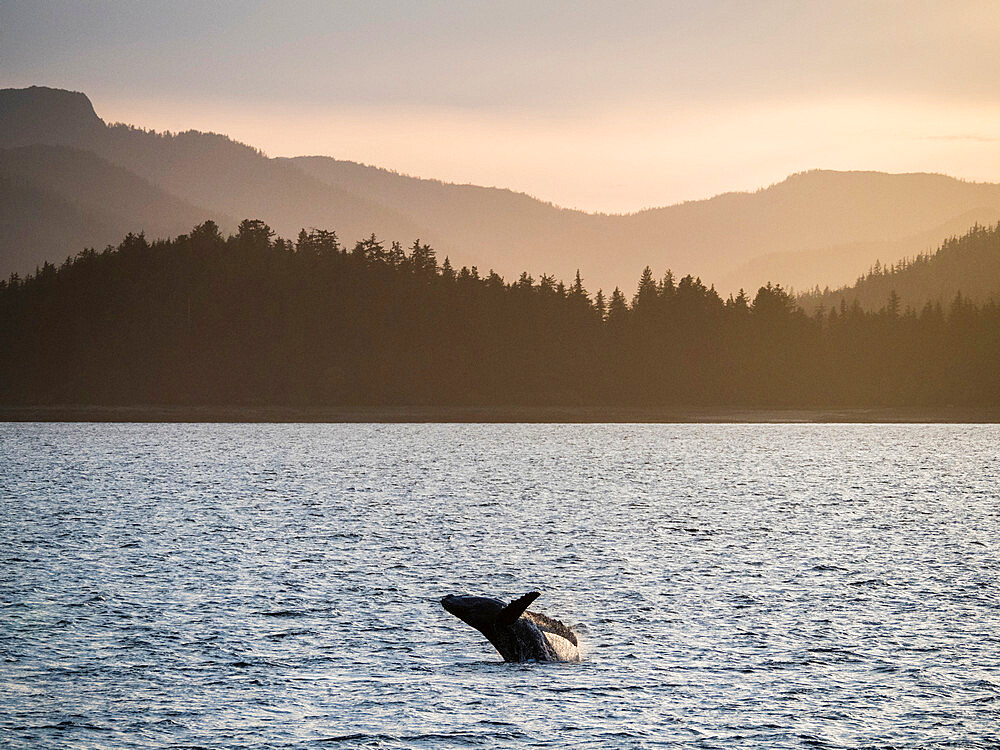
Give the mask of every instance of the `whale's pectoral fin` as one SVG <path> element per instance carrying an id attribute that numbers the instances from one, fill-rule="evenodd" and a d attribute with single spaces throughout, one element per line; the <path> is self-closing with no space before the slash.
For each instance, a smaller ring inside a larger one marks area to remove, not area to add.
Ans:
<path id="1" fill-rule="evenodd" d="M 539 591 L 533 591 L 511 602 L 502 609 L 498 614 L 496 618 L 496 624 L 506 626 L 511 625 L 518 620 L 530 604 L 541 595 Z"/>

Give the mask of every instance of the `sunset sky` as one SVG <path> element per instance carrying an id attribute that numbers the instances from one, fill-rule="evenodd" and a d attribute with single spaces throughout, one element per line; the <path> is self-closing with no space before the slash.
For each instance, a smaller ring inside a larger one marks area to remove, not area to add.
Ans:
<path id="1" fill-rule="evenodd" d="M 221 132 L 277 155 L 325 154 L 443 180 L 510 187 L 562 205 L 594 211 L 622 212 L 764 186 L 795 172 L 813 168 L 940 172 L 975 180 L 1000 181 L 1000 2 L 982 1 L 678 2 L 323 2 L 9 2 L 0 6 L 0 87 L 44 85 L 84 91 L 102 118 L 162 130 L 200 129 Z"/>

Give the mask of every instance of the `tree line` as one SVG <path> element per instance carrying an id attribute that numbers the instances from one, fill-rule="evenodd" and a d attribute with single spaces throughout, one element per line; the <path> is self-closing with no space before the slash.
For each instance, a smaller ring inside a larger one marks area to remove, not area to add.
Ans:
<path id="1" fill-rule="evenodd" d="M 644 270 L 633 295 L 589 293 L 579 274 L 568 284 L 546 275 L 507 281 L 495 273 L 438 261 L 433 249 L 417 240 L 407 247 L 371 236 L 345 248 L 333 230 L 302 230 L 294 242 L 277 237 L 262 220 L 246 220 L 227 238 L 211 220 L 176 238 L 150 242 L 141 234 L 128 234 L 117 247 L 83 251 L 57 267 L 48 263 L 27 277 L 0 281 L 0 401 L 6 404 L 197 405 L 637 405 L 854 406 L 1000 405 L 1000 309 L 992 300 L 978 305 L 959 295 L 948 304 L 928 303 L 919 310 L 905 308 L 894 293 L 877 312 L 845 301 L 806 314 L 786 289 L 772 284 L 724 299 L 698 278 Z"/>
<path id="2" fill-rule="evenodd" d="M 949 238 L 934 252 L 927 252 L 889 264 L 878 261 L 850 287 L 834 290 L 817 288 L 798 296 L 797 301 L 808 312 L 838 303 L 842 299 L 851 305 L 856 300 L 865 310 L 879 310 L 894 294 L 916 308 L 922 307 L 928 302 L 951 301 L 960 290 L 963 297 L 979 304 L 1000 297 L 1000 225 L 984 226 L 977 224 L 962 236 Z"/>

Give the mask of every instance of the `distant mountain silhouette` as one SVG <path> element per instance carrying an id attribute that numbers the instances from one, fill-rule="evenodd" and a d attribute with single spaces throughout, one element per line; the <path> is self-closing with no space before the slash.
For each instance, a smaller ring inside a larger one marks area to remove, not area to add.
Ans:
<path id="1" fill-rule="evenodd" d="M 865 311 L 877 311 L 890 306 L 890 298 L 895 294 L 900 313 L 908 308 L 919 312 L 925 305 L 940 303 L 946 308 L 958 297 L 978 305 L 992 301 L 1000 303 L 1000 224 L 991 227 L 978 225 L 958 236 L 954 236 L 945 241 L 937 251 L 884 264 L 880 262 L 850 286 L 834 289 L 817 290 L 799 296 L 798 301 L 807 312 L 812 313 L 818 308 L 828 309 L 857 304 Z"/>
<path id="2" fill-rule="evenodd" d="M 79 145 L 89 143 L 100 136 L 105 129 L 105 124 L 96 114 L 90 101 L 84 93 L 34 86 L 24 89 L 0 89 L 0 148 L 9 148 L 40 143 L 45 144 Z"/>
<path id="3" fill-rule="evenodd" d="M 896 239 L 877 241 L 865 241 L 813 250 L 783 252 L 759 256 L 719 279 L 719 288 L 729 288 L 734 285 L 753 290 L 772 278 L 782 278 L 789 281 L 789 288 L 800 293 L 816 291 L 821 283 L 813 281 L 813 288 L 808 287 L 811 280 L 820 279 L 825 287 L 846 286 L 876 262 L 893 263 L 900 259 L 934 251 L 945 238 L 963 234 L 976 224 L 988 225 L 996 221 L 996 211 L 990 207 L 971 210 L 929 230 Z M 851 275 L 850 269 L 859 269 Z"/>
<path id="4" fill-rule="evenodd" d="M 75 253 L 85 246 L 102 246 L 111 242 L 116 233 L 105 216 L 96 215 L 57 194 L 45 190 L 30 182 L 7 177 L 2 171 L 2 151 L 0 153 L 0 190 L 0 215 L 4 220 L 0 222 L 0 257 L 3 263 L 3 277 L 15 272 L 22 275 L 32 272 L 45 260 L 54 261 Z"/>
<path id="5" fill-rule="evenodd" d="M 159 134 L 121 125 L 105 126 L 83 94 L 37 88 L 0 91 L 0 149 L 35 143 L 68 145 L 87 150 L 141 178 L 185 204 L 200 207 L 228 230 L 228 217 L 259 216 L 284 236 L 294 237 L 301 227 L 331 228 L 348 244 L 375 231 L 380 238 L 408 242 L 418 237 L 458 265 L 476 265 L 510 277 L 524 269 L 570 279 L 579 267 L 589 290 L 619 286 L 628 291 L 644 265 L 721 280 L 719 291 L 753 290 L 769 279 L 799 289 L 849 283 L 879 258 L 897 258 L 931 250 L 968 220 L 989 223 L 1000 220 L 1000 185 L 968 183 L 941 175 L 814 171 L 802 173 L 755 193 L 734 193 L 628 215 L 604 215 L 564 209 L 514 191 L 407 177 L 382 169 L 326 157 L 270 159 L 257 150 L 219 135 L 202 133 Z M 12 265 L 12 252 L 0 247 L 0 274 Z M 132 222 L 146 226 L 153 218 L 137 215 Z M 78 196 L 60 194 L 64 201 L 75 205 Z M 39 176 L 35 186 L 52 182 Z"/>
<path id="6" fill-rule="evenodd" d="M 218 213 L 198 208 L 178 199 L 131 172 L 102 159 L 91 152 L 65 146 L 32 145 L 0 150 L 0 203 L 4 220 L 0 225 L 0 247 L 6 272 L 27 273 L 46 260 L 58 262 L 86 247 L 101 249 L 106 245 L 118 242 L 124 232 L 145 232 L 150 239 L 175 235 Z M 222 216 L 221 221 L 232 224 L 232 220 Z"/>
<path id="7" fill-rule="evenodd" d="M 266 158 L 261 152 L 220 135 L 194 132 L 160 134 L 118 125 L 108 128 L 92 147 L 97 153 L 166 189 L 173 194 L 232 216 L 252 216 L 264 218 L 282 235 L 293 236 L 303 227 L 331 228 L 350 241 L 375 232 L 384 237 L 405 239 L 423 236 L 428 231 L 418 221 L 370 200 L 365 196 L 325 184 L 284 161 Z"/>
<path id="8" fill-rule="evenodd" d="M 371 167 L 325 157 L 300 157 L 288 160 L 327 183 L 345 189 L 357 189 L 378 202 L 423 218 L 426 225 L 447 229 L 449 239 L 459 247 L 479 247 L 497 269 L 538 267 L 539 257 L 553 259 L 545 268 L 557 268 L 559 277 L 571 278 L 575 267 L 581 268 L 592 289 L 617 285 L 626 289 L 642 266 L 671 267 L 720 281 L 719 290 L 755 289 L 773 279 L 795 288 L 848 283 L 880 257 L 898 258 L 932 250 L 942 240 L 975 224 L 1000 220 L 1000 185 L 969 183 L 941 175 L 816 171 L 793 175 L 781 183 L 753 193 L 734 193 L 628 215 L 597 215 L 562 209 L 512 191 L 418 179 Z M 559 258 L 558 248 L 567 248 L 565 261 Z"/>

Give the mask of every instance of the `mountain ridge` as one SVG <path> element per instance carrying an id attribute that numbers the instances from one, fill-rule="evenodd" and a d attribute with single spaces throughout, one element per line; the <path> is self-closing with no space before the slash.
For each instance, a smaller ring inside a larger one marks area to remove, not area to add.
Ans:
<path id="1" fill-rule="evenodd" d="M 933 249 L 948 237 L 935 231 L 974 211 L 977 222 L 1000 221 L 1000 184 L 967 182 L 935 173 L 890 174 L 868 171 L 807 170 L 755 191 L 730 191 L 717 196 L 623 214 L 588 213 L 552 204 L 514 190 L 420 178 L 332 157 L 267 157 L 258 149 L 223 135 L 197 132 L 159 133 L 121 124 L 105 125 L 83 93 L 37 87 L 0 90 L 0 147 L 48 141 L 87 150 L 149 182 L 177 200 L 200 208 L 227 229 L 226 222 L 245 217 L 262 218 L 283 236 L 294 236 L 302 226 L 333 229 L 346 244 L 374 233 L 384 240 L 410 241 L 418 237 L 456 264 L 492 268 L 509 278 L 524 270 L 569 279 L 579 268 L 589 289 L 629 288 L 646 264 L 659 273 L 668 268 L 716 282 L 723 293 L 775 281 L 789 287 L 837 286 L 852 281 L 878 258 L 912 256 Z M 819 262 L 839 252 L 843 260 L 832 263 Z M 842 250 L 856 244 L 855 255 Z"/>
<path id="2" fill-rule="evenodd" d="M 232 218 L 187 203 L 129 171 L 102 159 L 92 152 L 68 146 L 35 144 L 0 150 L 0 212 L 4 217 L 0 246 L 6 266 L 4 273 L 28 273 L 45 261 L 57 263 L 87 247 L 100 248 L 119 241 L 125 232 L 144 233 L 151 239 L 166 238 L 184 232 L 214 214 L 226 226 L 236 226 Z"/>
<path id="3" fill-rule="evenodd" d="M 1000 302 L 1000 223 L 988 224 L 976 223 L 969 229 L 948 238 L 935 251 L 884 263 L 878 261 L 851 285 L 835 289 L 813 290 L 798 296 L 798 303 L 811 315 L 818 310 L 851 307 L 856 303 L 863 311 L 885 310 L 892 304 L 897 305 L 896 313 L 908 310 L 920 311 L 927 305 L 953 305 L 956 299 L 979 305 Z"/>

